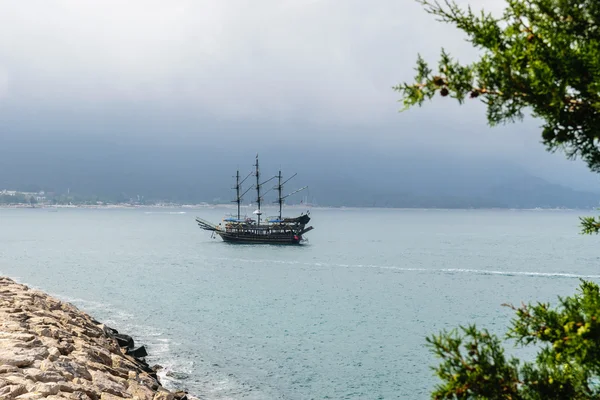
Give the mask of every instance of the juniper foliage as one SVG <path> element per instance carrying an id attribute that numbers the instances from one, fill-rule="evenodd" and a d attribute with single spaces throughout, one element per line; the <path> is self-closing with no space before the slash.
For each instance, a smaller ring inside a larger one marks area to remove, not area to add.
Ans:
<path id="1" fill-rule="evenodd" d="M 466 33 L 468 39 L 480 52 L 480 59 L 470 64 L 461 64 L 443 49 L 436 68 L 432 67 L 419 55 L 417 61 L 415 81 L 394 87 L 401 95 L 404 109 L 422 105 L 436 95 L 453 98 L 461 104 L 468 99 L 478 99 L 486 105 L 488 122 L 493 125 L 521 120 L 527 111 L 542 122 L 542 140 L 549 151 L 563 150 L 569 158 L 581 157 L 592 171 L 600 173 L 600 0 L 506 0 L 507 5 L 502 15 L 498 16 L 483 12 L 476 13 L 469 7 L 465 9 L 450 1 L 416 0 L 441 21 L 452 24 Z M 572 296 L 559 299 L 559 305 L 553 308 L 547 303 L 530 304 L 512 308 L 516 314 L 504 339 L 513 339 L 518 346 L 533 346 L 538 351 L 535 360 L 525 362 L 505 355 L 502 339 L 472 325 L 427 337 L 427 344 L 442 361 L 434 370 L 441 381 L 432 394 L 433 399 L 501 399 L 522 400 L 561 399 L 600 399 L 600 289 L 597 284 L 582 280 L 578 292 Z M 600 220 L 585 216 L 581 221 L 584 234 L 600 233 Z"/>
<path id="2" fill-rule="evenodd" d="M 485 330 L 479 330 L 473 325 L 431 336 L 426 340 L 433 352 L 444 361 L 434 369 L 441 381 L 432 394 L 433 399 L 498 399 L 525 400 L 600 399 L 600 289 L 596 283 L 582 281 L 577 294 L 559 300 L 559 305 L 553 308 L 547 303 L 528 304 L 517 307 L 508 304 L 516 313 L 506 336 L 522 346 L 535 346 L 539 349 L 535 361 L 523 362 L 513 357 L 506 358 L 501 339 Z"/>
<path id="3" fill-rule="evenodd" d="M 462 64 L 443 49 L 437 67 L 431 67 L 419 54 L 416 69 L 417 73 L 414 82 L 400 84 L 393 89 L 400 93 L 405 109 L 422 104 L 437 94 L 455 99 L 461 104 L 467 99 L 478 99 L 486 105 L 488 122 L 493 125 L 521 120 L 527 111 L 542 121 L 542 140 L 549 151 L 563 150 L 569 158 L 581 157 L 592 171 L 600 173 L 600 0 L 506 0 L 506 7 L 502 15 L 496 16 L 483 11 L 476 13 L 469 7 L 465 9 L 450 1 L 417 0 L 427 12 L 436 16 L 439 21 L 453 24 L 467 35 L 467 40 L 480 51 L 480 59 L 470 64 Z M 593 218 L 582 218 L 583 233 L 600 233 L 600 221 Z"/>

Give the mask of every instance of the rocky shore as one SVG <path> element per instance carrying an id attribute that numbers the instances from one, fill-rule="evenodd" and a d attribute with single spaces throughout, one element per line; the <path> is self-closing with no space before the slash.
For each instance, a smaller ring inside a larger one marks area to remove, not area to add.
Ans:
<path id="1" fill-rule="evenodd" d="M 142 358 L 147 355 L 144 346 L 136 349 L 132 338 L 102 324 L 69 303 L 62 302 L 42 292 L 31 289 L 8 278 L 0 277 L 0 399 L 50 399 L 109 400 L 126 398 L 144 400 L 182 400 L 194 398 L 183 392 L 174 393 L 163 388 L 155 372 L 161 367 L 150 367 Z"/>

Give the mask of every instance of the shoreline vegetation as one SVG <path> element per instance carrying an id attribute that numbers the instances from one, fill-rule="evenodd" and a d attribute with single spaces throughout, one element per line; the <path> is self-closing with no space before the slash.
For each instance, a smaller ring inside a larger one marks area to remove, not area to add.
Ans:
<path id="1" fill-rule="evenodd" d="M 144 359 L 147 354 L 144 346 L 136 348 L 133 338 L 99 322 L 86 313 L 69 303 L 61 301 L 41 291 L 32 289 L 9 278 L 0 276 L 0 399 L 39 399 L 114 400 L 126 398 L 145 400 L 192 400 L 196 398 L 182 391 L 174 392 L 164 389 L 156 373 L 162 368 L 158 365 L 150 367 Z"/>

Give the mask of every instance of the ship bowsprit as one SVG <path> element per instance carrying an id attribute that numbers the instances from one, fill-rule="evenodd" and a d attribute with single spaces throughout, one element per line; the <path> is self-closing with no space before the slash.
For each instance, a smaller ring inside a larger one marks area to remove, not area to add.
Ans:
<path id="1" fill-rule="evenodd" d="M 210 222 L 203 219 L 197 217 L 196 219 L 196 223 L 197 221 L 199 227 L 202 229 L 210 231 L 215 231 L 219 230 L 219 227 L 216 225 Z"/>
<path id="2" fill-rule="evenodd" d="M 315 229 L 311 226 L 308 227 L 303 229 L 298 233 L 298 236 L 301 236 L 306 233 L 312 230 L 313 229 Z"/>

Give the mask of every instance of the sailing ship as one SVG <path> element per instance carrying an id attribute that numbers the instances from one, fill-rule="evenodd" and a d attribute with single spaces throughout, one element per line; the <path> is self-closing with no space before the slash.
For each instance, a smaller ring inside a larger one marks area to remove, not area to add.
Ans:
<path id="1" fill-rule="evenodd" d="M 218 235 L 226 242 L 252 244 L 300 244 L 306 241 L 303 235 L 314 228 L 310 226 L 306 226 L 310 220 L 310 212 L 291 218 L 282 216 L 282 210 L 285 199 L 294 194 L 306 189 L 306 186 L 283 196 L 283 185 L 291 180 L 296 174 L 282 182 L 283 177 L 281 172 L 261 183 L 258 154 L 254 166 L 255 170 L 251 172 L 241 181 L 238 169 L 236 176 L 236 200 L 232 200 L 237 204 L 237 217 L 233 216 L 225 218 L 217 225 L 200 218 L 195 219 L 201 229 L 213 232 L 213 235 Z M 277 201 L 279 208 L 278 216 L 270 217 L 261 220 L 262 213 L 261 208 L 266 193 L 273 189 L 277 189 L 278 197 Z M 252 188 L 256 189 L 257 196 L 256 200 L 257 208 L 253 213 L 256 217 L 241 216 L 241 205 L 243 197 Z M 249 187 L 246 191 L 242 192 L 242 184 L 253 174 L 256 179 L 256 184 Z M 277 179 L 277 185 L 261 194 L 261 187 L 274 179 Z"/>

